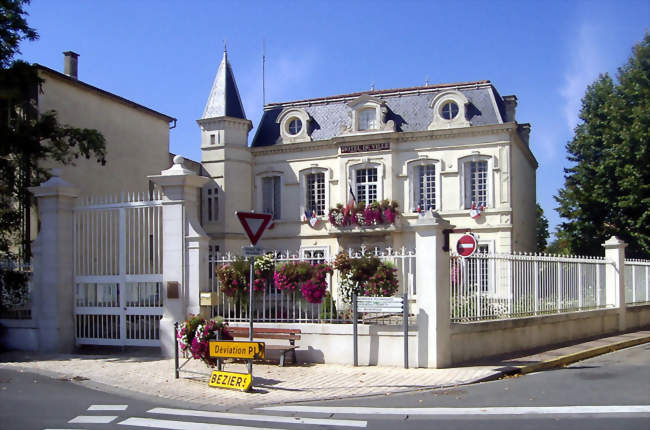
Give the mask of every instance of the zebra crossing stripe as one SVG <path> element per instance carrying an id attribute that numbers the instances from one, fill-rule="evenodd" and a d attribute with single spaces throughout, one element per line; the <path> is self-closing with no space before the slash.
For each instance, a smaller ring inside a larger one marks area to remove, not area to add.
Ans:
<path id="1" fill-rule="evenodd" d="M 111 422 L 118 418 L 118 416 L 78 416 L 67 422 L 69 423 L 88 424 L 92 423 L 93 424 L 106 424 Z"/>
<path id="2" fill-rule="evenodd" d="M 279 430 L 276 428 L 255 427 L 243 426 L 234 426 L 231 424 L 217 424 L 194 422 L 139 418 L 129 418 L 117 424 L 121 425 L 174 430 Z"/>
<path id="3" fill-rule="evenodd" d="M 325 419 L 264 415 L 228 413 L 206 411 L 182 409 L 164 408 L 155 408 L 148 411 L 148 413 L 207 418 L 215 418 L 237 420 L 242 420 L 264 422 L 285 423 L 309 425 L 322 425 L 348 427 L 356 427 L 363 428 L 367 427 L 367 421 L 355 420 Z"/>
<path id="4" fill-rule="evenodd" d="M 304 413 L 351 414 L 400 415 L 434 416 L 441 415 L 521 415 L 528 414 L 532 415 L 545 414 L 618 414 L 639 413 L 646 414 L 650 413 L 650 405 L 631 405 L 611 406 L 603 405 L 601 406 L 567 406 L 545 407 L 478 407 L 468 408 L 464 407 L 452 408 L 385 408 L 363 407 L 339 407 L 329 406 L 325 407 L 315 406 L 274 406 L 257 408 L 260 410 L 271 411 Z"/>
<path id="5" fill-rule="evenodd" d="M 87 410 L 90 411 L 123 411 L 127 409 L 129 405 L 90 405 Z"/>

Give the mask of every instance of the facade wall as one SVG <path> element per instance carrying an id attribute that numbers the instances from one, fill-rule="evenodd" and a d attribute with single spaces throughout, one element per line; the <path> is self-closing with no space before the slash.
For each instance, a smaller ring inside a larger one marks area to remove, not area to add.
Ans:
<path id="1" fill-rule="evenodd" d="M 429 161 L 436 166 L 439 214 L 454 226 L 457 232 L 450 235 L 450 243 L 454 244 L 464 231 L 472 230 L 478 236 L 480 244 L 487 245 L 491 252 L 511 252 L 513 248 L 512 237 L 513 226 L 511 222 L 513 210 L 511 183 L 512 169 L 511 154 L 514 144 L 511 140 L 509 126 L 500 125 L 451 130 L 439 130 L 408 135 L 393 133 L 355 136 L 318 142 L 280 144 L 267 147 L 253 148 L 252 191 L 253 210 L 262 211 L 263 193 L 261 182 L 264 176 L 281 176 L 281 217 L 274 222 L 274 228 L 265 233 L 259 245 L 270 248 L 295 250 L 302 247 L 327 246 L 331 255 L 341 248 L 365 246 L 414 248 L 412 227 L 420 216 L 414 210 L 417 206 L 414 200 L 414 166 Z M 327 219 L 327 210 L 339 204 L 345 205 L 349 200 L 349 185 L 354 168 L 360 165 L 371 165 L 379 169 L 381 187 L 379 198 L 398 201 L 401 215 L 394 226 L 340 229 L 330 225 Z M 464 162 L 477 155 L 488 161 L 488 207 L 478 219 L 471 218 L 463 200 Z M 317 227 L 311 227 L 304 217 L 306 193 L 304 172 L 321 171 L 325 173 L 326 191 L 326 213 Z M 224 174 L 228 161 L 221 165 L 218 161 L 218 149 L 209 152 L 210 162 L 203 164 L 217 182 L 224 173 L 223 180 L 237 182 L 237 207 L 227 191 L 225 198 L 231 200 L 230 210 L 223 214 L 225 225 L 232 216 L 231 212 L 245 206 L 243 185 L 248 181 L 246 169 L 231 169 L 230 175 Z M 377 151 L 342 153 L 340 146 L 389 143 L 391 148 Z M 531 171 L 521 188 L 527 187 L 534 199 L 534 170 L 529 163 L 523 167 L 516 167 L 524 176 L 526 168 Z M 237 253 L 238 249 L 221 249 Z M 235 224 L 232 231 L 238 231 L 239 226 Z M 532 246 L 526 242 L 522 247 Z"/>
<path id="2" fill-rule="evenodd" d="M 39 95 L 39 112 L 56 110 L 59 122 L 76 127 L 98 129 L 106 139 L 106 165 L 102 166 L 93 159 L 77 159 L 74 166 L 70 165 L 62 168 L 62 178 L 80 188 L 82 195 L 100 195 L 123 192 L 146 191 L 149 185 L 147 175 L 158 174 L 169 166 L 169 121 L 162 116 L 158 116 L 77 84 L 69 80 L 41 70 L 41 76 L 45 81 L 43 85 L 43 93 Z"/>
<path id="3" fill-rule="evenodd" d="M 513 180 L 510 181 L 512 189 L 513 203 L 518 209 L 512 213 L 513 235 L 513 252 L 528 252 L 536 250 L 536 170 L 537 164 L 532 158 L 526 144 L 521 141 L 516 133 L 513 133 L 512 158 L 512 174 Z"/>

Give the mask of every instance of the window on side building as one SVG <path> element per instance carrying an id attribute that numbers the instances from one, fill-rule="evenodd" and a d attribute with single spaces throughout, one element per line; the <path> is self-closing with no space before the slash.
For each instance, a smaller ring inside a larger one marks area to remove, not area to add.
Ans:
<path id="1" fill-rule="evenodd" d="M 281 176 L 268 176 L 262 178 L 262 208 L 263 212 L 272 214 L 273 219 L 281 219 Z"/>
<path id="2" fill-rule="evenodd" d="M 217 187 L 211 187 L 206 190 L 205 197 L 205 219 L 209 222 L 214 222 L 218 220 L 219 206 L 219 196 Z"/>

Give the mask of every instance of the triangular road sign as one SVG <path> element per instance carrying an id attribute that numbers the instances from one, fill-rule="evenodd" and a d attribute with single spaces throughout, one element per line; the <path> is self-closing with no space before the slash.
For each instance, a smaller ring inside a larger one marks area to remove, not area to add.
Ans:
<path id="1" fill-rule="evenodd" d="M 262 234 L 271 221 L 272 218 L 271 214 L 247 212 L 241 212 L 237 211 L 236 214 L 250 240 L 252 245 L 256 245 Z"/>

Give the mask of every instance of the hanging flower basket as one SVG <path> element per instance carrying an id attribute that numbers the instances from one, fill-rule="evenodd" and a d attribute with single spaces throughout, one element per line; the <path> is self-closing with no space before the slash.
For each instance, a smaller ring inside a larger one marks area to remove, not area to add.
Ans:
<path id="1" fill-rule="evenodd" d="M 301 261 L 297 262 L 288 262 L 278 266 L 274 274 L 274 285 L 280 290 L 288 292 L 300 291 L 307 302 L 317 304 L 321 303 L 326 294 L 327 288 L 327 282 L 326 275 L 332 272 L 331 266 L 324 264 L 311 264 L 308 262 Z"/>
<path id="2" fill-rule="evenodd" d="M 398 291 L 399 283 L 397 276 L 397 269 L 393 267 L 391 263 L 383 262 L 378 258 L 373 256 L 363 256 L 359 258 L 350 258 L 345 252 L 341 252 L 337 256 L 333 267 L 341 272 L 341 279 L 340 289 L 343 301 L 351 304 L 353 295 L 376 296 L 391 297 Z"/>
<path id="3" fill-rule="evenodd" d="M 333 226 L 342 227 L 354 226 L 365 227 L 383 225 L 394 224 L 399 214 L 398 209 L 398 203 L 395 201 L 384 200 L 380 202 L 376 201 L 367 206 L 363 201 L 355 205 L 351 204 L 344 206 L 340 204 L 329 210 L 328 219 Z"/>

